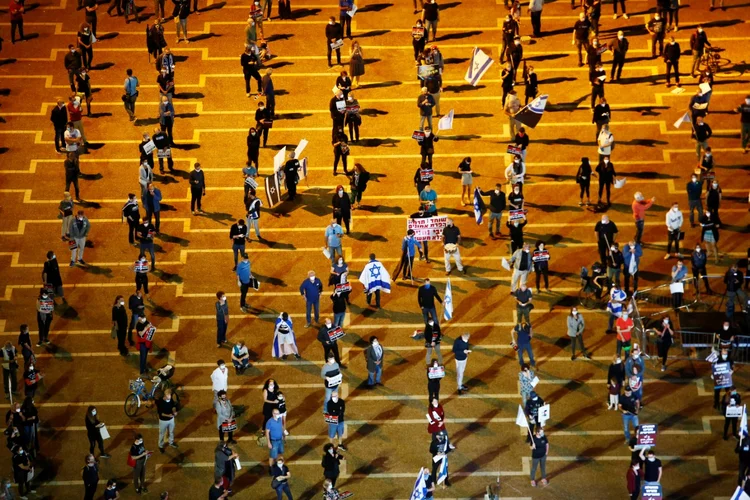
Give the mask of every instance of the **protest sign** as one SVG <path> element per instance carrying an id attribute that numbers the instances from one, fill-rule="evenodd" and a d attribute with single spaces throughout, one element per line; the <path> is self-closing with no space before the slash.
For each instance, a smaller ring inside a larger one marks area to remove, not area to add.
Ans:
<path id="1" fill-rule="evenodd" d="M 720 389 L 727 388 L 732 386 L 732 378 L 731 367 L 729 362 L 719 362 L 712 365 L 713 376 L 714 382 L 714 389 Z"/>
<path id="2" fill-rule="evenodd" d="M 407 219 L 407 232 L 410 228 L 415 232 L 414 236 L 417 241 L 442 241 L 442 232 L 447 223 L 447 216 L 435 216 L 437 217 Z"/>
<path id="3" fill-rule="evenodd" d="M 635 449 L 639 449 L 650 448 L 655 446 L 658 429 L 657 424 L 644 424 L 639 426 L 636 435 L 636 444 Z"/>
<path id="4" fill-rule="evenodd" d="M 658 484 L 644 484 L 642 490 L 642 500 L 662 500 L 662 485 Z"/>

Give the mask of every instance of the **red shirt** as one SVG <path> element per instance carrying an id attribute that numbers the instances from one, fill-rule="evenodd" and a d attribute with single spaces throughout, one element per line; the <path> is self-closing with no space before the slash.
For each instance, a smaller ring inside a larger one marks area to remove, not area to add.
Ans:
<path id="1" fill-rule="evenodd" d="M 23 16 L 24 8 L 21 4 L 15 1 L 11 1 L 9 6 L 10 18 L 12 20 L 21 20 Z"/>
<path id="2" fill-rule="evenodd" d="M 653 201 L 649 200 L 650 201 L 640 201 L 634 200 L 632 204 L 632 210 L 633 216 L 635 220 L 644 220 L 645 216 L 645 211 L 653 205 Z"/>
<path id="3" fill-rule="evenodd" d="M 631 340 L 631 330 L 634 324 L 631 318 L 626 319 L 618 318 L 615 323 L 618 329 L 618 333 L 622 336 L 623 341 L 627 341 Z"/>
<path id="4" fill-rule="evenodd" d="M 80 121 L 82 118 L 82 107 L 78 106 L 80 107 L 76 108 L 71 101 L 66 105 L 68 112 L 70 122 Z"/>

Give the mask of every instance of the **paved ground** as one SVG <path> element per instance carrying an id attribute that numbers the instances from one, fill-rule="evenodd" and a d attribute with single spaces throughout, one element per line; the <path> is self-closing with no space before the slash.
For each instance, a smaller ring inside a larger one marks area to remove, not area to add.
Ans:
<path id="1" fill-rule="evenodd" d="M 269 22 L 279 117 L 261 157 L 261 175 L 269 173 L 276 150 L 307 138 L 311 174 L 298 204 L 285 203 L 260 221 L 268 244 L 249 243 L 254 273 L 263 283 L 250 302 L 264 313 L 241 317 L 227 236 L 232 219 L 242 216 L 240 169 L 245 161 L 244 142 L 256 102 L 245 97 L 238 60 L 248 4 L 215 3 L 189 19 L 193 43 L 173 46 L 178 57 L 175 137 L 177 175 L 156 180 L 164 195 L 164 209 L 150 318 L 160 329 L 151 366 L 176 361 L 176 380 L 186 386 L 186 405 L 177 422 L 179 447 L 149 461 L 150 497 L 166 488 L 177 498 L 202 498 L 211 481 L 215 440 L 209 376 L 218 357 L 229 358 L 229 351 L 214 348 L 213 294 L 220 288 L 229 293 L 232 318 L 228 337 L 246 340 L 257 361 L 245 377 L 231 376 L 231 401 L 244 407 L 239 449 L 244 464 L 235 489 L 244 498 L 273 498 L 263 464 L 267 455 L 252 441 L 261 417 L 261 383 L 275 377 L 287 394 L 291 434 L 286 448 L 295 498 L 318 498 L 321 485 L 320 457 L 325 438 L 319 408 L 323 395 L 318 369 L 322 355 L 313 330 L 302 329 L 304 307 L 296 289 L 310 268 L 326 277 L 328 266 L 320 251 L 332 190 L 345 179 L 332 177 L 327 104 L 339 68 L 326 68 L 322 32 L 336 5 L 296 2 L 296 20 Z M 619 415 L 606 412 L 604 382 L 615 339 L 604 334 L 606 315 L 587 311 L 586 341 L 595 359 L 570 362 L 564 317 L 578 289 L 577 271 L 597 258 L 591 230 L 599 215 L 578 206 L 574 177 L 580 157 L 596 155 L 585 68 L 579 68 L 568 37 L 577 15 L 565 1 L 546 4 L 543 19 L 544 37 L 525 44 L 526 57 L 536 65 L 542 92 L 551 95 L 546 115 L 530 136 L 527 239 L 552 243 L 552 292 L 537 297 L 534 318 L 541 395 L 551 403 L 549 485 L 545 490 L 528 487 L 529 451 L 514 423 L 517 402 L 517 365 L 508 334 L 515 318 L 500 257 L 509 255 L 507 240 L 491 241 L 460 201 L 460 182 L 454 171 L 461 158 L 472 155 L 477 185 L 488 189 L 503 178 L 508 127 L 500 104 L 499 65 L 495 64 L 475 89 L 462 81 L 473 46 L 481 47 L 497 61 L 503 5 L 483 0 L 443 3 L 438 43 L 446 59 L 442 112 L 455 109 L 455 126 L 435 148 L 435 184 L 440 212 L 453 215 L 465 238 L 462 252 L 469 274 L 451 276 L 456 311 L 444 331 L 449 341 L 468 330 L 477 346 L 466 369 L 470 394 L 456 397 L 451 360 L 443 386 L 449 431 L 458 448 L 450 459 L 454 486 L 437 497 L 480 498 L 485 486 L 500 473 L 503 498 L 624 498 L 629 453 L 624 446 Z M 85 251 L 89 268 L 62 269 L 69 305 L 53 322 L 52 346 L 39 355 L 46 385 L 37 398 L 44 428 L 41 496 L 74 499 L 80 494 L 79 471 L 87 448 L 83 424 L 86 405 L 95 404 L 114 435 L 108 445 L 114 458 L 102 462 L 103 475 L 129 481 L 125 457 L 135 428 L 144 433 L 148 447 L 156 449 L 157 430 L 153 411 L 129 420 L 122 411 L 128 383 L 137 373 L 137 357 L 120 358 L 109 335 L 109 311 L 115 294 L 131 294 L 133 248 L 128 246 L 119 213 L 127 192 L 136 190 L 140 133 L 157 123 L 155 72 L 144 49 L 144 24 L 125 24 L 100 9 L 99 38 L 94 58 L 95 117 L 83 119 L 93 151 L 82 160 L 82 192 L 95 246 Z M 63 266 L 68 261 L 55 216 L 63 185 L 62 159 L 54 153 L 48 114 L 56 96 L 68 94 L 62 59 L 83 16 L 68 5 L 42 1 L 26 14 L 26 31 L 35 38 L 2 51 L 0 143 L 0 257 L 5 267 L 0 279 L 0 333 L 10 341 L 23 321 L 34 324 L 34 298 L 45 251 L 55 249 Z M 378 312 L 367 309 L 358 288 L 347 320 L 345 394 L 348 405 L 348 453 L 341 486 L 366 499 L 407 498 L 417 469 L 429 463 L 422 347 L 408 337 L 421 321 L 416 302 L 416 285 L 399 282 Z M 353 270 L 360 270 L 372 251 L 391 269 L 398 261 L 405 217 L 418 207 L 411 182 L 419 151 L 410 137 L 418 118 L 414 105 L 419 89 L 411 59 L 411 2 L 360 2 L 353 30 L 368 63 L 357 97 L 363 108 L 362 140 L 351 153 L 374 174 L 344 248 Z M 630 0 L 631 19 L 612 21 L 610 4 L 603 8 L 602 39 L 626 29 L 632 46 L 621 84 L 607 85 L 617 146 L 613 159 L 628 188 L 614 193 L 610 215 L 628 239 L 632 230 L 629 205 L 634 190 L 658 198 L 646 224 L 643 284 L 663 283 L 673 262 L 663 262 L 663 215 L 674 199 L 687 209 L 684 187 L 696 160 L 689 130 L 672 128 L 696 88 L 693 78 L 684 78 L 686 92 L 675 96 L 664 87 L 664 63 L 652 58 L 643 27 L 652 3 Z M 720 440 L 722 418 L 711 411 L 711 386 L 706 363 L 679 361 L 662 373 L 649 364 L 642 421 L 661 425 L 657 453 L 665 463 L 664 490 L 669 498 L 727 498 L 733 489 L 736 466 L 733 444 Z M 683 6 L 678 41 L 686 50 L 690 31 L 699 21 L 732 64 L 717 79 L 709 115 L 718 175 L 723 187 L 722 265 L 708 268 L 720 273 L 747 248 L 748 161 L 739 147 L 739 118 L 731 113 L 747 92 L 747 4 L 727 0 L 727 10 L 709 13 L 704 3 Z M 304 362 L 276 362 L 271 359 L 272 320 L 283 309 L 293 315 Z M 362 350 L 369 335 L 378 335 L 387 349 L 384 387 L 371 392 L 360 388 L 366 374 Z M 204 165 L 208 186 L 204 217 L 191 217 L 186 175 L 196 159 Z M 128 121 L 120 100 L 122 81 L 129 66 L 141 80 L 137 128 Z M 432 279 L 443 293 L 445 278 L 440 259 L 416 264 L 415 275 Z M 687 229 L 689 245 L 699 237 L 697 229 Z M 167 22 L 167 40 L 172 43 L 174 26 Z M 531 34 L 525 14 L 521 33 Z M 135 496 L 129 485 L 122 497 Z"/>

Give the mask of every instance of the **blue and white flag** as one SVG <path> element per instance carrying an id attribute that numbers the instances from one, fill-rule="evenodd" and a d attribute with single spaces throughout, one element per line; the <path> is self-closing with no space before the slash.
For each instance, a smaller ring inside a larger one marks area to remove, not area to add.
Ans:
<path id="1" fill-rule="evenodd" d="M 452 286 L 451 288 L 450 278 L 447 282 L 443 302 L 443 315 L 446 322 L 452 319 L 453 311 Z"/>
<path id="2" fill-rule="evenodd" d="M 369 294 L 375 292 L 373 291 L 381 290 L 389 294 L 391 290 L 391 279 L 389 274 L 382 264 L 378 260 L 373 260 L 366 265 L 360 275 L 359 280 L 365 287 L 365 293 Z"/>
<path id="3" fill-rule="evenodd" d="M 486 209 L 483 199 L 480 192 L 479 188 L 475 188 L 474 195 L 474 212 L 476 223 L 479 225 L 481 225 L 483 221 L 483 215 Z"/>
<path id="4" fill-rule="evenodd" d="M 420 471 L 414 485 L 413 491 L 411 495 L 410 500 L 422 500 L 426 498 L 427 490 L 425 475 L 422 473 L 428 470 L 423 468 Z"/>
<path id="5" fill-rule="evenodd" d="M 448 477 L 448 455 L 446 454 L 443 458 L 440 466 L 438 472 L 436 484 L 440 484 L 446 481 Z"/>
<path id="6" fill-rule="evenodd" d="M 750 496 L 749 496 L 743 491 L 742 487 L 738 486 L 735 491 L 730 500 L 750 500 Z"/>
<path id="7" fill-rule="evenodd" d="M 534 129 L 541 119 L 545 109 L 549 95 L 542 95 L 534 99 L 534 100 L 513 116 L 515 120 L 533 129 Z"/>
<path id="8" fill-rule="evenodd" d="M 493 64 L 493 60 L 480 49 L 476 47 L 474 47 L 469 67 L 465 76 L 465 81 L 469 82 L 471 85 L 476 86 L 481 78 Z"/>
<path id="9" fill-rule="evenodd" d="M 741 419 L 740 428 L 740 442 L 748 437 L 748 426 L 746 409 L 746 405 L 743 405 L 743 411 Z"/>

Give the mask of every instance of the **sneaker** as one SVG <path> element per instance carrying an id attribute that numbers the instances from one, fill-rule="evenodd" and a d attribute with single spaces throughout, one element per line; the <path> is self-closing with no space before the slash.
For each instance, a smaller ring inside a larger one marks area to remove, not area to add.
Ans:
<path id="1" fill-rule="evenodd" d="M 571 356 L 571 361 L 573 361 L 577 358 L 575 356 Z"/>
<path id="2" fill-rule="evenodd" d="M 583 201 L 579 201 L 578 206 L 583 206 Z"/>
<path id="3" fill-rule="evenodd" d="M 668 252 L 663 258 L 664 260 L 668 260 L 671 256 Z"/>
<path id="4" fill-rule="evenodd" d="M 144 488 L 141 488 L 141 493 L 147 493 L 148 491 L 146 487 L 142 487 Z"/>
<path id="5" fill-rule="evenodd" d="M 591 358 L 589 354 L 587 353 L 586 353 L 583 355 L 585 359 L 590 360 Z"/>
<path id="6" fill-rule="evenodd" d="M 536 481 L 531 479 L 530 484 L 532 487 L 536 487 L 537 485 Z"/>
<path id="7" fill-rule="evenodd" d="M 83 259 L 79 259 L 78 262 L 79 264 L 83 265 L 87 265 L 87 264 Z"/>
<path id="8" fill-rule="evenodd" d="M 627 13 L 625 13 L 624 15 L 623 13 L 623 18 L 625 19 L 629 19 L 629 17 Z"/>
<path id="9" fill-rule="evenodd" d="M 40 341 L 36 343 L 37 348 L 38 347 L 41 347 L 45 344 L 41 341 Z"/>
<path id="10" fill-rule="evenodd" d="M 111 458 L 111 455 L 104 453 L 105 454 L 101 454 L 100 457 L 101 458 L 107 459 Z"/>
<path id="11" fill-rule="evenodd" d="M 549 482 L 545 479 L 547 478 L 543 478 L 541 481 L 541 485 L 544 486 L 546 486 L 548 483 Z"/>
<path id="12" fill-rule="evenodd" d="M 346 452 L 347 451 L 349 450 L 342 444 L 341 443 L 338 447 L 338 449 L 339 449 Z"/>
<path id="13" fill-rule="evenodd" d="M 169 446 L 173 448 L 179 448 L 179 446 L 175 443 L 170 443 Z"/>
<path id="14" fill-rule="evenodd" d="M 666 367 L 664 366 L 662 366 L 661 369 L 662 372 L 666 371 Z"/>
<path id="15" fill-rule="evenodd" d="M 165 453 L 165 448 L 163 447 L 159 447 L 159 451 L 163 454 Z"/>
<path id="16" fill-rule="evenodd" d="M 295 358 L 299 360 L 300 358 L 301 360 L 301 356 L 298 354 L 294 354 Z"/>
<path id="17" fill-rule="evenodd" d="M 311 325 L 310 323 L 306 323 L 305 326 L 305 328 L 309 328 Z"/>
<path id="18" fill-rule="evenodd" d="M 68 266 L 73 267 L 75 266 L 75 261 L 70 261 L 70 265 Z"/>
<path id="19" fill-rule="evenodd" d="M 617 20 L 616 19 L 618 18 L 618 14 L 613 14 L 613 19 Z"/>

